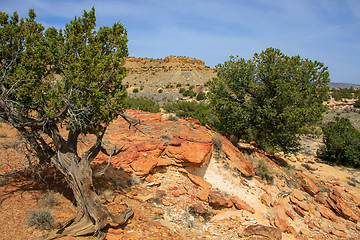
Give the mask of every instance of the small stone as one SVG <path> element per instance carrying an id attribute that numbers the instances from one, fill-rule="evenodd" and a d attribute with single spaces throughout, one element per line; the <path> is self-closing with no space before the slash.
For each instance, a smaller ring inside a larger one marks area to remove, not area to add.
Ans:
<path id="1" fill-rule="evenodd" d="M 291 202 L 302 209 L 302 210 L 307 211 L 311 210 L 310 209 L 310 205 L 304 201 L 300 201 L 293 196 L 291 194 L 290 197 L 289 196 Z"/>
<path id="2" fill-rule="evenodd" d="M 332 229 L 330 233 L 338 237 L 343 238 L 347 238 L 347 236 L 344 232 L 334 229 Z"/>
<path id="3" fill-rule="evenodd" d="M 214 191 L 210 193 L 209 196 L 208 200 L 210 205 L 214 207 L 224 207 L 229 208 L 233 206 L 233 203 L 225 196 L 222 193 L 218 192 L 214 192 Z"/>
<path id="4" fill-rule="evenodd" d="M 236 196 L 231 197 L 230 199 L 233 203 L 237 209 L 241 210 L 245 210 L 251 213 L 255 213 L 254 207 L 253 209 L 249 204 L 248 204 Z"/>
<path id="5" fill-rule="evenodd" d="M 261 195 L 261 202 L 265 205 L 269 207 L 273 207 L 274 205 L 272 197 L 269 193 L 263 193 L 265 194 Z"/>
<path id="6" fill-rule="evenodd" d="M 208 199 L 209 194 L 210 192 L 208 188 L 204 188 L 202 189 L 196 194 L 197 198 L 198 198 L 203 201 L 207 201 Z"/>
<path id="7" fill-rule="evenodd" d="M 309 235 L 310 237 L 312 233 L 309 229 L 305 228 L 301 228 L 300 230 L 300 234 L 302 234 L 309 237 Z"/>
<path id="8" fill-rule="evenodd" d="M 297 213 L 302 217 L 306 216 L 305 215 L 305 212 L 299 207 L 297 206 L 298 205 L 294 206 L 294 209 L 296 213 Z"/>
<path id="9" fill-rule="evenodd" d="M 212 188 L 212 184 L 203 179 L 202 177 L 194 175 L 190 173 L 188 173 L 188 176 L 191 181 L 195 184 L 202 187 L 203 188 L 208 188 L 208 189 Z"/>
<path id="10" fill-rule="evenodd" d="M 268 226 L 260 225 L 251 225 L 247 227 L 246 227 L 243 232 L 242 231 L 243 236 L 247 237 L 255 235 L 258 235 L 266 237 L 270 240 L 281 240 L 282 238 L 282 234 L 280 229 Z"/>
<path id="11" fill-rule="evenodd" d="M 292 195 L 297 199 L 300 201 L 302 201 L 306 200 L 306 198 L 300 190 L 296 189 L 295 188 L 292 192 Z"/>

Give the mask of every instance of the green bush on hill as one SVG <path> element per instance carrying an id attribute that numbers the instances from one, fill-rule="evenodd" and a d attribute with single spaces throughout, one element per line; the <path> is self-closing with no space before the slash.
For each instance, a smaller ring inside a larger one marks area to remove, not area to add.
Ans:
<path id="1" fill-rule="evenodd" d="M 160 108 L 158 104 L 154 101 L 149 99 L 137 98 L 127 98 L 125 101 L 127 110 L 128 109 L 133 109 L 147 111 L 152 113 L 156 113 L 160 112 Z"/>
<path id="2" fill-rule="evenodd" d="M 193 101 L 191 102 L 187 102 L 183 101 L 185 102 L 173 103 L 169 103 L 167 104 L 163 107 L 166 112 L 170 113 L 176 113 L 177 116 L 181 118 L 187 118 L 189 117 L 197 119 L 201 122 L 202 126 L 207 124 L 211 126 L 214 126 L 215 122 L 216 122 L 210 105 L 205 103 L 198 103 Z"/>
<path id="3" fill-rule="evenodd" d="M 325 145 L 318 150 L 318 156 L 324 160 L 347 166 L 354 167 L 360 167 L 360 133 L 351 123 L 349 119 L 345 118 L 336 118 L 334 122 L 331 122 L 322 128 L 324 136 L 323 139 Z"/>

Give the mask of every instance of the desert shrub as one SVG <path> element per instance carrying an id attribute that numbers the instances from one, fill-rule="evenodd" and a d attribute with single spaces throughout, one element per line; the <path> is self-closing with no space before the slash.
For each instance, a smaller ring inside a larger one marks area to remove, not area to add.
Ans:
<path id="1" fill-rule="evenodd" d="M 3 186 L 7 184 L 8 180 L 6 177 L 0 177 L 0 186 Z"/>
<path id="2" fill-rule="evenodd" d="M 264 180 L 267 180 L 268 182 L 273 183 L 274 180 L 275 172 L 270 164 L 265 160 L 264 159 L 260 159 L 256 168 L 255 169 L 255 174 L 260 177 Z"/>
<path id="3" fill-rule="evenodd" d="M 349 119 L 345 118 L 336 118 L 335 121 L 329 123 L 322 128 L 324 136 L 323 137 L 323 141 L 325 145 L 320 148 L 317 153 L 320 158 L 327 161 L 352 167 L 360 167 L 360 133 L 351 123 Z"/>
<path id="4" fill-rule="evenodd" d="M 184 97 L 188 97 L 188 95 L 191 99 L 192 98 L 197 95 L 196 94 L 193 90 L 187 89 L 189 90 L 185 90 L 182 94 Z"/>
<path id="5" fill-rule="evenodd" d="M 218 153 L 220 153 L 222 150 L 222 142 L 223 144 L 222 138 L 216 135 L 216 136 L 213 137 L 213 144 L 214 150 Z"/>
<path id="6" fill-rule="evenodd" d="M 139 89 L 138 88 L 134 88 L 133 91 L 133 93 L 135 93 L 139 92 Z"/>
<path id="7" fill-rule="evenodd" d="M 180 88 L 179 91 L 179 93 L 183 93 L 185 90 L 185 88 Z"/>
<path id="8" fill-rule="evenodd" d="M 55 220 L 55 218 L 49 209 L 44 208 L 42 209 L 33 209 L 28 211 L 26 217 L 26 221 L 29 226 L 34 226 L 38 229 L 44 230 L 45 229 L 49 229 L 53 228 Z"/>
<path id="9" fill-rule="evenodd" d="M 59 199 L 56 195 L 54 191 L 50 190 L 52 191 L 49 191 L 43 196 L 39 199 L 39 204 L 44 207 L 51 208 L 58 205 L 59 203 Z"/>
<path id="10" fill-rule="evenodd" d="M 210 105 L 205 103 L 187 102 L 180 102 L 178 103 L 169 103 L 165 105 L 163 107 L 166 112 L 171 113 L 169 112 L 175 113 L 178 117 L 182 118 L 186 118 L 191 117 L 199 120 L 203 126 L 204 125 L 207 124 L 213 127 L 215 123 L 215 119 L 212 113 L 212 111 Z"/>
<path id="11" fill-rule="evenodd" d="M 356 90 L 355 90 L 352 88 L 342 88 L 340 89 L 332 89 L 331 92 L 331 96 L 337 101 L 342 101 L 343 99 L 344 98 L 349 99 L 353 99 L 353 92 L 354 94 Z"/>
<path id="12" fill-rule="evenodd" d="M 160 112 L 160 106 L 154 101 L 149 99 L 137 98 L 127 98 L 125 102 L 126 104 L 127 109 L 133 109 L 146 111 L 154 113 L 156 113 Z"/>
<path id="13" fill-rule="evenodd" d="M 174 122 L 178 121 L 178 117 L 174 115 L 169 115 L 167 119 L 171 121 L 176 121 Z"/>
<path id="14" fill-rule="evenodd" d="M 177 83 L 176 86 L 178 88 L 182 86 L 182 84 L 181 83 Z"/>
<path id="15" fill-rule="evenodd" d="M 158 89 L 158 93 L 162 93 L 163 91 L 163 89 Z"/>
<path id="16" fill-rule="evenodd" d="M 206 94 L 203 92 L 202 92 L 198 93 L 198 95 L 196 97 L 196 99 L 199 101 L 207 99 L 206 98 Z"/>
<path id="17" fill-rule="evenodd" d="M 354 107 L 359 108 L 360 108 L 360 99 L 359 99 L 354 103 Z"/>

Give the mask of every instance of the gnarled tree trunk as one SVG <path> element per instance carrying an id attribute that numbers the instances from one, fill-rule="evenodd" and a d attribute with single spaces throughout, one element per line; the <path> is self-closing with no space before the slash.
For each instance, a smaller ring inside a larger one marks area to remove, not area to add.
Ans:
<path id="1" fill-rule="evenodd" d="M 53 156 L 51 160 L 54 164 L 64 175 L 66 180 L 73 191 L 77 206 L 77 210 L 76 215 L 61 224 L 60 228 L 41 238 L 42 239 L 53 239 L 66 236 L 79 236 L 93 234 L 99 239 L 103 239 L 107 236 L 102 230 L 107 224 L 107 218 L 118 224 L 124 224 L 134 213 L 133 208 L 130 206 L 121 212 L 119 216 L 114 216 L 100 200 L 94 189 L 92 177 L 93 177 L 92 170 L 90 166 L 91 161 L 99 152 L 101 148 L 101 142 L 102 136 L 100 137 L 95 145 L 82 155 L 82 159 L 76 154 L 77 136 L 74 137 L 70 132 L 67 142 L 57 151 L 58 154 Z"/>

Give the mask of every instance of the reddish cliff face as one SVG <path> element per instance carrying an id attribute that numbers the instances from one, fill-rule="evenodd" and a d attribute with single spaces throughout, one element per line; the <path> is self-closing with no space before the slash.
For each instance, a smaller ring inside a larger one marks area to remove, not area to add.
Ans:
<path id="1" fill-rule="evenodd" d="M 169 56 L 162 59 L 143 58 L 139 58 L 131 57 L 126 58 L 126 66 L 130 67 L 131 68 L 141 67 L 149 65 L 149 66 L 168 65 L 172 65 L 170 64 L 177 65 L 192 65 L 200 67 L 205 67 L 205 62 L 201 60 L 193 58 L 185 57 Z"/>

